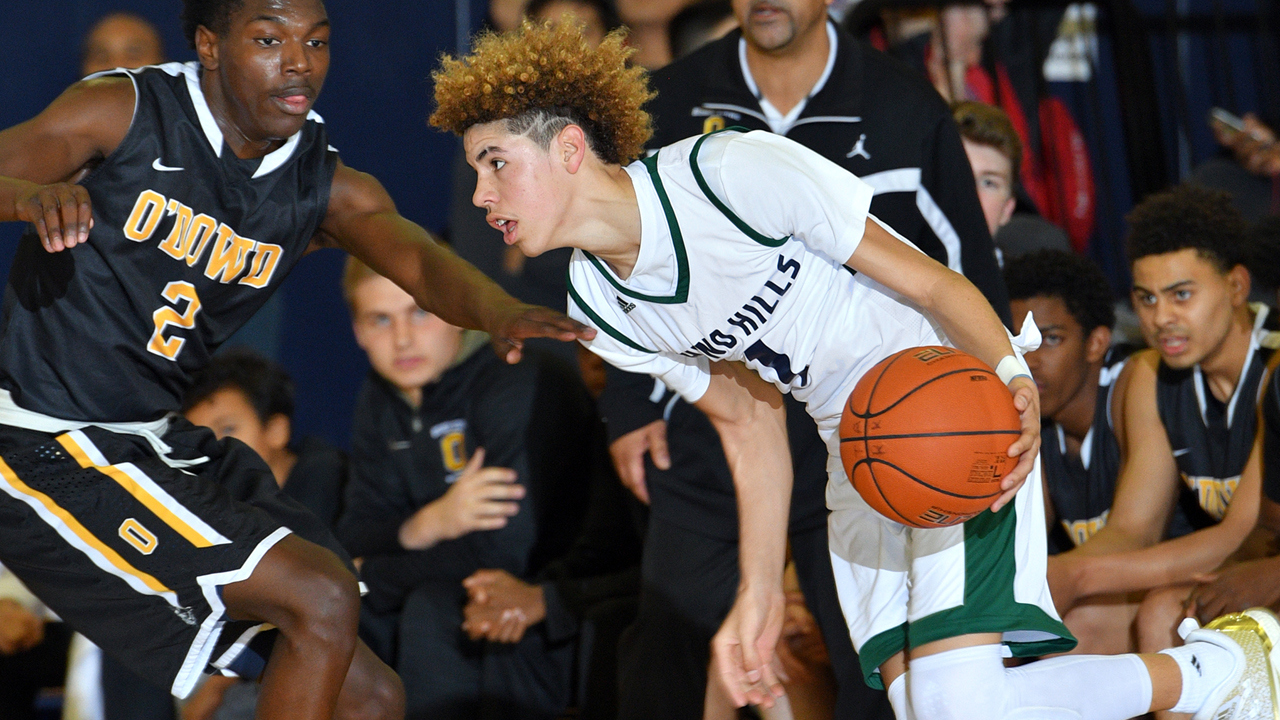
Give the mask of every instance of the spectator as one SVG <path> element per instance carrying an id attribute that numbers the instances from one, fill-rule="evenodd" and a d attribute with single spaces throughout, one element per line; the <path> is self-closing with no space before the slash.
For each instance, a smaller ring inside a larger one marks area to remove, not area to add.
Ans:
<path id="1" fill-rule="evenodd" d="M 997 107 L 974 101 L 964 101 L 953 104 L 952 108 L 976 182 L 978 195 L 988 227 L 997 247 L 1005 258 L 1044 248 L 1071 250 L 1071 245 L 1064 232 L 1033 213 L 1015 214 L 1017 180 L 1014 169 L 1021 165 L 1022 144 L 1006 113 Z"/>
<path id="2" fill-rule="evenodd" d="M 460 631 L 467 594 L 461 582 L 480 568 L 501 569 L 520 579 L 534 578 L 552 558 L 563 556 L 580 530 L 593 462 L 589 442 L 594 410 L 586 391 L 567 368 L 534 353 L 519 365 L 508 366 L 486 349 L 486 335 L 459 329 L 418 308 L 412 297 L 356 260 L 349 260 L 342 285 L 352 314 L 355 336 L 373 366 L 355 410 L 351 481 L 338 533 L 352 554 L 363 559 L 362 575 L 371 590 L 365 601 L 376 616 L 371 631 L 382 632 L 381 652 L 391 655 L 405 685 L 408 718 L 496 717 L 551 718 L 568 706 L 574 645 L 551 637 L 544 626 L 534 627 L 515 644 L 468 641 Z"/>
<path id="3" fill-rule="evenodd" d="M 8 720 L 36 720 L 36 698 L 42 688 L 61 688 L 66 673 L 68 652 L 72 631 L 60 622 L 51 622 L 47 610 L 8 570 L 0 566 L 0 716 Z"/>
<path id="4" fill-rule="evenodd" d="M 1260 458 L 1256 452 L 1257 406 L 1268 360 L 1277 344 L 1276 319 L 1267 306 L 1248 304 L 1250 277 L 1242 262 L 1243 222 L 1225 194 L 1184 185 L 1149 198 L 1132 210 L 1126 247 L 1134 279 L 1132 298 L 1149 349 L 1131 356 L 1121 382 L 1125 388 L 1119 435 L 1125 459 L 1107 523 L 1080 548 L 1050 558 L 1049 575 L 1055 601 L 1063 612 L 1085 597 L 1146 590 L 1137 625 L 1139 647 L 1143 652 L 1176 645 L 1175 629 L 1195 579 L 1220 567 L 1240 546 L 1257 521 L 1261 484 Z"/>
<path id="5" fill-rule="evenodd" d="M 165 61 L 165 54 L 159 33 L 153 25 L 142 17 L 129 13 L 111 13 L 98 20 L 87 33 L 82 45 L 82 75 L 86 76 L 97 72 L 119 68 L 134 69 L 142 66 L 159 64 Z"/>
<path id="6" fill-rule="evenodd" d="M 611 0 L 531 0 L 525 8 L 525 16 L 541 22 L 557 22 L 567 15 L 573 15 L 583 26 L 583 35 L 593 44 L 599 44 L 608 32 L 618 27 L 620 23 L 616 10 Z"/>
<path id="7" fill-rule="evenodd" d="M 836 28 L 827 18 L 824 0 L 776 0 L 767 12 L 744 0 L 732 4 L 741 28 L 654 74 L 657 96 L 649 105 L 656 131 L 651 148 L 730 125 L 772 130 L 810 147 L 879 188 L 870 210 L 936 259 L 965 272 L 1007 318 L 1007 299 L 960 140 L 948 108 L 924 81 Z M 639 621 L 623 643 L 622 717 L 700 717 L 704 707 L 708 643 L 731 606 L 737 581 L 738 514 L 730 472 L 714 429 L 702 413 L 653 380 L 610 368 L 601 407 L 607 418 L 613 456 L 623 481 L 643 500 L 651 500 Z M 795 475 L 790 526 L 792 550 L 804 596 L 822 628 L 839 687 L 835 717 L 846 718 L 890 713 L 883 696 L 865 689 L 836 595 L 827 541 L 825 449 L 801 404 L 788 399 L 788 431 Z M 893 104 L 876 100 L 892 92 Z"/>
<path id="8" fill-rule="evenodd" d="M 1280 214 L 1280 144 L 1273 129 L 1252 113 L 1246 113 L 1241 120 L 1244 129 L 1238 130 L 1213 117 L 1209 123 L 1217 142 L 1230 153 L 1230 157 L 1212 157 L 1192 171 L 1192 182 L 1229 192 L 1237 208 L 1248 222 L 1256 222 L 1268 215 Z"/>
<path id="9" fill-rule="evenodd" d="M 1123 391 L 1118 382 L 1129 348 L 1111 346 L 1115 316 L 1110 289 L 1100 269 L 1091 261 L 1068 251 L 1042 250 L 1007 261 L 1004 272 L 1015 318 L 1032 313 L 1043 339 L 1039 348 L 1025 356 L 1040 389 L 1042 425 L 1041 465 L 1048 496 L 1046 514 L 1050 527 L 1050 553 L 1061 552 L 1084 543 L 1106 523 L 1121 465 L 1120 451 L 1113 418 L 1118 418 Z M 1098 598 L 1074 608 L 1063 620 L 1079 641 L 1075 652 L 1082 654 L 1120 654 L 1132 651 L 1130 629 L 1138 606 L 1122 596 L 1114 598 Z"/>
<path id="10" fill-rule="evenodd" d="M 694 0 L 618 0 L 617 6 L 620 17 L 629 30 L 628 43 L 636 48 L 634 62 L 650 70 L 655 70 L 669 64 L 674 59 L 669 41 L 668 26 L 672 19 Z"/>

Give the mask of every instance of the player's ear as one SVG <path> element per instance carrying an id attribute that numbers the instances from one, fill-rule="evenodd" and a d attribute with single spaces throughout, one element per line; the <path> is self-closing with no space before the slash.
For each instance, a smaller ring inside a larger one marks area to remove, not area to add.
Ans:
<path id="1" fill-rule="evenodd" d="M 196 28 L 194 40 L 195 48 L 201 66 L 206 70 L 215 70 L 219 67 L 218 48 L 218 36 L 207 27 L 201 25 Z"/>
<path id="2" fill-rule="evenodd" d="M 576 173 L 581 166 L 589 150 L 583 130 L 580 126 L 570 123 L 559 132 L 552 144 L 551 152 L 553 159 L 564 164 L 567 170 L 572 174 Z"/>
<path id="3" fill-rule="evenodd" d="M 289 416 L 282 414 L 271 415 L 264 427 L 264 435 L 267 445 L 275 451 L 282 450 L 287 447 L 291 434 L 291 422 Z"/>
<path id="4" fill-rule="evenodd" d="M 1097 326 L 1086 336 L 1086 361 L 1091 364 L 1103 361 L 1112 343 L 1112 330 L 1105 326 Z"/>
<path id="5" fill-rule="evenodd" d="M 1246 302 L 1250 293 L 1251 287 L 1251 277 L 1248 271 L 1243 265 L 1237 264 L 1228 273 L 1227 277 L 1231 292 L 1233 306 L 1239 306 Z"/>

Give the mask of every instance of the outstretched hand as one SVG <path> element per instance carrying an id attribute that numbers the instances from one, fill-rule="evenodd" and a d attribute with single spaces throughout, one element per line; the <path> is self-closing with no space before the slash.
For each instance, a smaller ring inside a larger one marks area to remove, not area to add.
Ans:
<path id="1" fill-rule="evenodd" d="M 738 708 L 751 704 L 773 707 L 775 699 L 783 696 L 784 690 L 776 663 L 775 651 L 782 629 L 785 612 L 785 596 L 780 584 L 766 588 L 740 588 L 733 608 L 712 640 L 713 664 L 717 674 L 730 699 Z"/>
<path id="2" fill-rule="evenodd" d="M 15 217 L 19 220 L 33 223 L 42 244 L 48 252 L 59 252 L 86 241 L 93 222 L 90 198 L 86 189 L 80 185 L 65 183 L 42 185 L 30 183 L 15 197 Z"/>
<path id="3" fill-rule="evenodd" d="M 509 363 L 518 363 L 522 356 L 523 340 L 538 337 L 547 337 L 566 342 L 582 339 L 589 340 L 595 337 L 595 330 L 559 312 L 537 305 L 515 304 L 504 314 L 495 327 L 489 329 L 495 349 Z"/>
<path id="4" fill-rule="evenodd" d="M 1024 483 L 1032 470 L 1040 448 L 1040 433 L 1041 421 L 1038 391 L 1033 379 L 1021 374 L 1011 379 L 1008 385 L 1010 391 L 1013 395 L 1015 408 L 1018 412 L 1021 426 L 1021 435 L 1008 449 L 1009 457 L 1018 457 L 1017 465 L 1001 480 L 1002 493 L 991 506 L 991 511 L 996 512 L 1010 502 Z"/>

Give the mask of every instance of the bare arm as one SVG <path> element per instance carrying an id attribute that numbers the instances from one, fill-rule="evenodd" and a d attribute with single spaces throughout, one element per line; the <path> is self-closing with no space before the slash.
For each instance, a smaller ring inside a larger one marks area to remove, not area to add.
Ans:
<path id="1" fill-rule="evenodd" d="M 549 336 L 564 341 L 594 337 L 594 331 L 554 311 L 518 302 L 467 262 L 436 241 L 424 229 L 400 215 L 382 185 L 371 176 L 339 164 L 333 180 L 328 212 L 318 232 L 317 243 L 339 246 L 410 293 L 420 307 L 457 326 L 488 331 L 505 352 L 508 361 L 518 361 L 523 338 Z"/>
<path id="2" fill-rule="evenodd" d="M 131 81 L 125 78 L 103 78 L 75 83 L 36 117 L 0 132 L 0 221 L 33 222 L 47 251 L 59 251 L 86 240 L 92 223 L 90 199 L 84 187 L 70 184 L 77 174 L 99 162 L 113 151 L 127 134 L 132 118 L 135 95 Z"/>
<path id="3" fill-rule="evenodd" d="M 1015 354 L 1005 329 L 986 298 L 968 280 L 896 238 L 875 221 L 868 217 L 862 241 L 845 264 L 900 294 L 924 311 L 941 325 L 949 340 L 957 347 L 995 368 L 1003 358 Z M 1003 493 L 991 507 L 994 512 L 1010 501 L 1031 471 L 1039 450 L 1040 414 L 1037 388 L 1029 377 L 1015 377 L 1008 383 L 1022 424 L 1022 435 L 1008 448 L 1010 457 L 1019 456 L 1019 463 L 1002 481 Z"/>
<path id="4" fill-rule="evenodd" d="M 780 633 L 785 603 L 782 585 L 789 506 L 793 478 L 787 434 L 785 410 L 780 392 L 739 363 L 713 363 L 710 387 L 696 404 L 709 418 L 718 431 L 734 480 L 739 506 L 741 579 L 735 604 L 713 641 L 714 662 L 730 696 L 739 707 L 749 702 L 771 706 L 774 697 L 781 696 L 781 686 L 770 665 Z"/>

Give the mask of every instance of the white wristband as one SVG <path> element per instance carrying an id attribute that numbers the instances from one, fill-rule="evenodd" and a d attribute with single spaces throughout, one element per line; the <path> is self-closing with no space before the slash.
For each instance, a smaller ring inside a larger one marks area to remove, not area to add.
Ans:
<path id="1" fill-rule="evenodd" d="M 1031 378 L 1030 374 L 1023 367 L 1014 355 L 1008 355 L 1001 359 L 995 369 L 996 374 L 1003 383 L 1007 385 L 1016 377 L 1021 376 Z"/>

